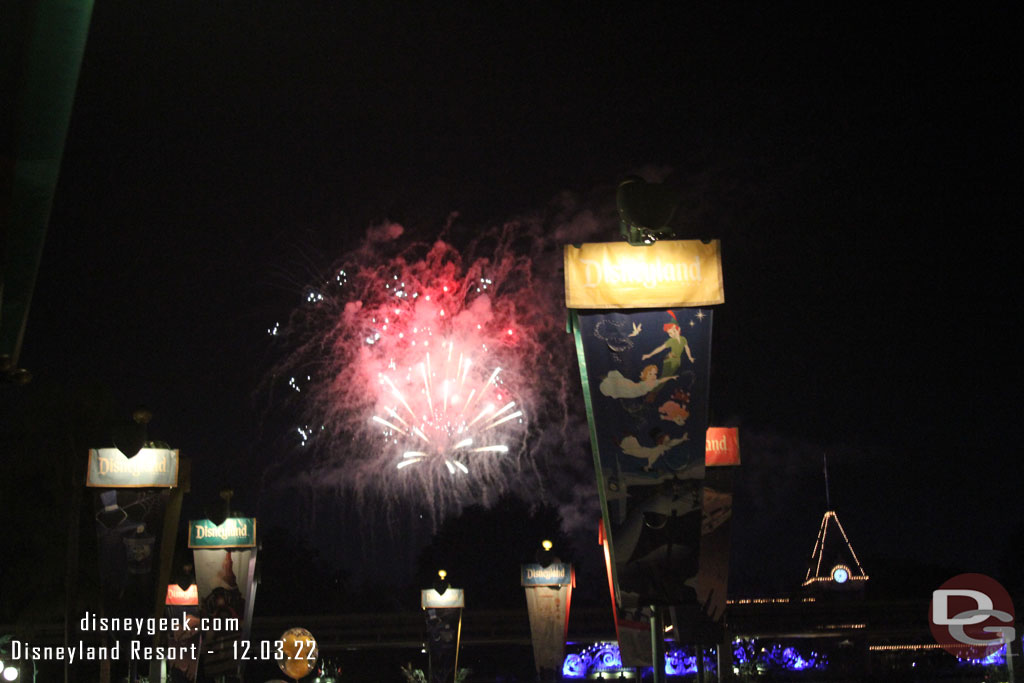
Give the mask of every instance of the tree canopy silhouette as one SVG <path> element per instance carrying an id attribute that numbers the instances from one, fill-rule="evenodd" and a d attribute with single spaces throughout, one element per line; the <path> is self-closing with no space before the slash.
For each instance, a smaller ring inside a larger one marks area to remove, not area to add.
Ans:
<path id="1" fill-rule="evenodd" d="M 535 561 L 542 539 L 552 540 L 554 553 L 563 561 L 572 561 L 573 552 L 568 538 L 561 530 L 561 517 L 556 507 L 545 504 L 531 506 L 513 494 L 505 494 L 491 507 L 476 505 L 465 507 L 460 514 L 445 521 L 418 558 L 416 578 L 421 588 L 430 587 L 437 577 L 437 570 L 445 569 L 450 586 L 466 589 L 467 601 L 475 607 L 502 608 L 517 608 L 523 606 L 524 600 L 520 580 L 520 564 Z"/>

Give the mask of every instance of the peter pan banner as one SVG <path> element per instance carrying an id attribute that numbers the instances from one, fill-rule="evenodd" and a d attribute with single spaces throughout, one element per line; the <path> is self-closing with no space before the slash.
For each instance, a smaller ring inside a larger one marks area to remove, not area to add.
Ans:
<path id="1" fill-rule="evenodd" d="M 669 605 L 694 604 L 701 526 L 711 342 L 712 312 L 698 307 L 638 311 L 574 311 L 574 328 L 609 547 L 617 601 L 623 610 L 651 604 Z"/>
<path id="2" fill-rule="evenodd" d="M 717 239 L 707 242 L 696 240 L 660 240 L 649 246 L 637 247 L 624 242 L 602 243 L 587 243 L 577 246 L 567 245 L 564 250 L 564 269 L 567 307 L 571 309 L 644 308 L 661 308 L 677 306 L 705 306 L 724 303 L 724 294 L 719 243 Z"/>
<path id="3" fill-rule="evenodd" d="M 229 674 L 234 676 L 239 669 L 239 662 L 234 658 L 232 644 L 236 638 L 247 639 L 251 623 L 256 586 L 254 579 L 256 559 L 256 547 L 222 547 L 218 548 L 194 548 L 193 553 L 200 614 L 211 619 L 210 623 L 222 626 L 219 631 L 203 634 L 203 672 L 208 677 Z"/>
<path id="4" fill-rule="evenodd" d="M 521 566 L 521 582 L 525 589 L 536 669 L 540 672 L 560 673 L 565 654 L 565 647 L 572 590 L 575 579 L 571 564 L 558 562 L 545 567 L 539 564 L 526 564 Z"/>

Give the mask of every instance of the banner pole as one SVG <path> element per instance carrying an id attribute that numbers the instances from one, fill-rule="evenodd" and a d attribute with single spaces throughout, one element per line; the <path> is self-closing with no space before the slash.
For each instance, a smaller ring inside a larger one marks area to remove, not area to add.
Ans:
<path id="1" fill-rule="evenodd" d="M 583 341 L 580 331 L 580 324 L 578 311 L 571 308 L 569 322 L 574 339 L 576 350 L 586 413 L 593 460 L 596 474 L 601 472 L 601 457 L 599 448 L 597 431 L 589 385 L 588 371 L 583 346 Z M 612 547 L 610 510 L 604 485 L 598 476 L 597 487 L 602 514 L 603 528 L 609 551 Z M 609 565 L 613 591 L 613 600 L 618 601 L 617 588 L 618 584 L 616 564 L 613 560 Z"/>
<path id="2" fill-rule="evenodd" d="M 1014 683 L 1015 680 L 1013 662 L 1013 639 L 1011 639 L 1006 642 L 1006 658 L 1008 679 L 1008 683 Z"/>
<path id="3" fill-rule="evenodd" d="M 653 673 L 653 683 L 661 683 L 664 679 L 664 663 L 665 659 L 664 636 L 664 625 L 663 616 L 660 608 L 656 605 L 651 605 L 652 613 L 650 621 Z"/>

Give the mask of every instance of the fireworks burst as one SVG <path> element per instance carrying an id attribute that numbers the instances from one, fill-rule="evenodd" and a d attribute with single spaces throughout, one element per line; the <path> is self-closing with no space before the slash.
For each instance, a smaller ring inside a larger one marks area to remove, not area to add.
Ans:
<path id="1" fill-rule="evenodd" d="M 412 442 L 417 450 L 406 450 L 397 464 L 398 469 L 424 462 L 442 462 L 450 474 L 469 473 L 466 462 L 472 454 L 505 454 L 510 450 L 506 444 L 493 442 L 502 435 L 496 428 L 514 419 L 523 424 L 523 411 L 515 410 L 516 402 L 512 399 L 499 408 L 495 402 L 504 400 L 498 377 L 501 368 L 495 368 L 483 384 L 472 380 L 473 359 L 460 350 L 454 363 L 456 343 L 450 340 L 441 346 L 443 358 L 440 363 L 442 369 L 438 372 L 427 351 L 423 361 L 401 374 L 396 381 L 387 374 L 381 374 L 381 382 L 395 401 L 385 407 L 387 418 L 374 414 L 373 421 L 384 427 L 385 439 L 401 435 L 403 443 Z M 407 397 L 410 388 L 415 388 L 410 398 L 418 404 L 415 410 Z M 397 382 L 413 386 L 402 391 Z"/>
<path id="2" fill-rule="evenodd" d="M 267 333 L 287 348 L 270 381 L 287 387 L 281 402 L 302 427 L 295 428 L 297 453 L 286 475 L 283 464 L 268 478 L 317 490 L 332 489 L 358 504 L 415 502 L 436 521 L 460 505 L 491 500 L 509 489 L 542 490 L 538 452 L 557 452 L 550 426 L 565 428 L 568 384 L 573 372 L 570 338 L 564 332 L 565 311 L 560 289 L 553 285 L 561 253 L 522 225 L 507 225 L 482 236 L 462 250 L 442 241 L 399 249 L 400 226 L 390 225 L 370 230 L 367 243 L 302 295 L 303 303 L 285 324 L 274 324 Z"/>

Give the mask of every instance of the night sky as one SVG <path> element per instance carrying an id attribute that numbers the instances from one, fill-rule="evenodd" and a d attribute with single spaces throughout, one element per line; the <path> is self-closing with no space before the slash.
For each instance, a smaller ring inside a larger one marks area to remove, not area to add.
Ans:
<path id="1" fill-rule="evenodd" d="M 548 215 L 567 201 L 608 219 L 617 181 L 636 172 L 680 188 L 684 198 L 673 223 L 681 237 L 722 239 L 726 302 L 716 310 L 711 388 L 712 420 L 741 427 L 743 458 L 734 521 L 733 579 L 736 592 L 764 594 L 791 589 L 801 578 L 825 505 L 821 457 L 828 452 L 833 503 L 869 575 L 896 559 L 997 575 L 1013 530 L 1024 524 L 1020 501 L 1018 310 L 1014 234 L 1019 190 L 1019 105 L 1011 105 L 1010 17 L 891 8 L 805 11 L 761 4 L 693 9 L 682 3 L 624 4 L 619 10 L 522 1 L 511 5 L 271 2 L 116 2 L 97 0 L 21 360 L 40 384 L 106 385 L 127 414 L 139 402 L 156 412 L 149 432 L 194 458 L 193 493 L 182 516 L 195 516 L 222 483 L 234 484 L 241 509 L 264 518 L 300 519 L 307 508 L 261 486 L 261 472 L 281 457 L 283 424 L 266 418 L 260 386 L 275 357 L 266 330 L 301 303 L 305 285 L 360 242 L 369 226 L 390 220 L 405 226 L 407 239 L 434 239 L 452 212 L 459 212 L 453 241 L 521 216 Z M 613 217 L 592 237 L 609 242 L 619 234 Z"/>

